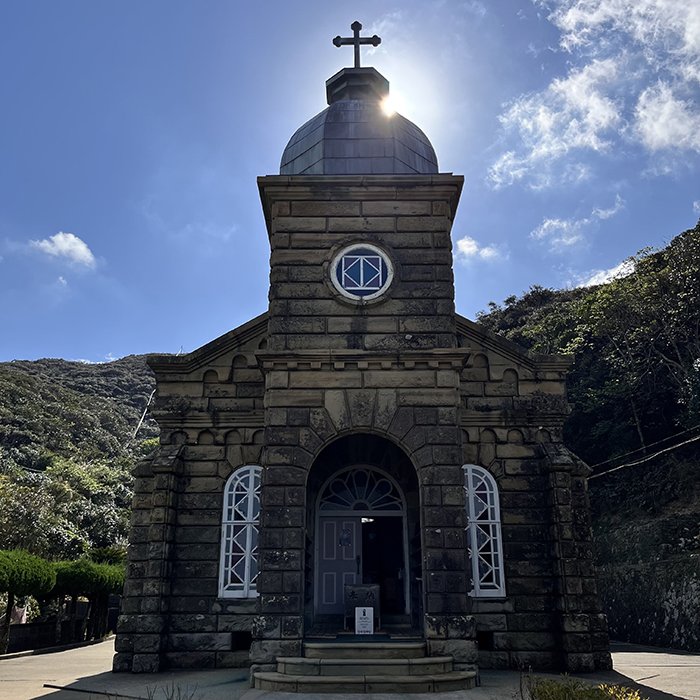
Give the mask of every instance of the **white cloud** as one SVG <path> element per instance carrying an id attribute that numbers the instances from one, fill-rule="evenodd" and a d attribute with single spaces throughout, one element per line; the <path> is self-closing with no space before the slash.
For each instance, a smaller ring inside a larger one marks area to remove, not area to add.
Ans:
<path id="1" fill-rule="evenodd" d="M 675 149 L 700 151 L 700 112 L 696 110 L 686 101 L 677 98 L 668 84 L 661 82 L 641 92 L 635 111 L 636 115 L 635 128 L 643 144 L 652 152 L 665 149 Z"/>
<path id="2" fill-rule="evenodd" d="M 677 0 L 557 0 L 550 2 L 543 0 L 535 0 L 536 4 L 552 9 L 549 18 L 562 32 L 561 47 L 570 52 L 583 47 L 590 47 L 605 34 L 611 42 L 616 33 L 624 34 L 630 40 L 647 51 L 646 59 L 651 63 L 677 61 L 684 65 L 693 65 L 700 56 L 700 6 L 695 2 L 684 2 Z M 665 51 L 655 52 L 655 47 L 662 47 Z"/>
<path id="3" fill-rule="evenodd" d="M 70 361 L 90 365 L 107 364 L 119 359 L 119 358 L 112 355 L 112 353 L 108 353 L 103 359 L 97 360 L 81 358 L 77 358 L 69 360 Z"/>
<path id="4" fill-rule="evenodd" d="M 628 276 L 634 271 L 635 268 L 633 260 L 626 260 L 607 270 L 597 270 L 587 273 L 579 278 L 575 286 L 584 287 L 588 287 L 598 285 L 605 284 L 613 280 Z"/>
<path id="5" fill-rule="evenodd" d="M 465 236 L 456 241 L 456 250 L 455 257 L 457 261 L 465 262 L 469 260 L 477 259 L 486 260 L 496 260 L 504 256 L 498 247 L 490 245 L 486 246 L 482 246 L 473 238 L 469 236 Z"/>
<path id="6" fill-rule="evenodd" d="M 57 279 L 57 283 L 61 286 L 63 287 L 67 287 L 68 286 L 68 282 L 67 281 L 63 276 L 59 276 Z"/>
<path id="7" fill-rule="evenodd" d="M 497 157 L 488 174 L 488 179 L 495 189 L 520 182 L 539 188 L 572 182 L 559 171 L 591 154 L 619 154 L 621 147 L 635 146 L 639 152 L 658 157 L 660 152 L 678 155 L 685 150 L 700 153 L 700 2 L 679 0 L 533 0 L 534 4 L 548 13 L 547 18 L 560 32 L 560 49 L 567 54 L 565 73 L 552 80 L 541 90 L 523 95 L 507 106 L 500 118 L 504 133 L 502 154 Z"/>
<path id="8" fill-rule="evenodd" d="M 569 219 L 547 218 L 536 228 L 531 232 L 530 237 L 535 240 L 546 240 L 550 244 L 550 248 L 554 250 L 560 250 L 580 242 L 583 240 L 582 229 L 589 223 L 589 219 Z"/>
<path id="9" fill-rule="evenodd" d="M 617 193 L 613 206 L 605 209 L 597 207 L 593 209 L 588 217 L 576 219 L 547 218 L 529 234 L 533 240 L 547 243 L 552 252 L 559 252 L 584 241 L 585 237 L 585 230 L 601 220 L 606 220 L 614 216 L 624 208 L 625 202 Z"/>
<path id="10" fill-rule="evenodd" d="M 616 194 L 615 201 L 612 206 L 606 209 L 594 208 L 591 215 L 597 219 L 604 220 L 611 218 L 624 208 L 625 202 L 619 194 Z"/>
<path id="11" fill-rule="evenodd" d="M 511 185 L 520 180 L 527 175 L 529 169 L 527 159 L 516 156 L 515 151 L 505 151 L 489 169 L 488 178 L 495 188 Z"/>
<path id="12" fill-rule="evenodd" d="M 96 265 L 95 257 L 85 242 L 73 233 L 60 232 L 46 239 L 30 241 L 30 246 L 35 249 L 54 257 L 64 258 L 73 263 L 93 269 Z"/>
<path id="13" fill-rule="evenodd" d="M 483 18 L 487 13 L 487 9 L 485 5 L 478 0 L 468 0 L 462 4 L 463 9 L 469 14 L 476 16 L 474 17 Z"/>
<path id="14" fill-rule="evenodd" d="M 571 72 L 566 78 L 555 79 L 545 91 L 524 96 L 513 102 L 499 119 L 505 130 L 518 136 L 521 146 L 520 152 L 509 150 L 499 157 L 489 171 L 489 178 L 496 188 L 520 180 L 535 170 L 539 170 L 574 150 L 604 151 L 611 146 L 611 137 L 622 121 L 616 100 L 606 94 L 617 81 L 620 68 L 613 59 L 594 61 L 580 70 Z M 574 178 L 586 167 L 577 164 L 572 173 Z"/>
<path id="15" fill-rule="evenodd" d="M 693 211 L 696 213 L 700 213 L 700 200 L 695 200 L 693 203 Z"/>

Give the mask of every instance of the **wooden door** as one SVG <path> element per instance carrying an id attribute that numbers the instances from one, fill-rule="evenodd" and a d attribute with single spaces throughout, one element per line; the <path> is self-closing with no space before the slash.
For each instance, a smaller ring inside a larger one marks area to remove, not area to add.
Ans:
<path id="1" fill-rule="evenodd" d="M 345 584 L 362 583 L 362 537 L 360 517 L 319 517 L 319 532 L 317 614 L 343 614 L 344 610 L 343 592 Z"/>

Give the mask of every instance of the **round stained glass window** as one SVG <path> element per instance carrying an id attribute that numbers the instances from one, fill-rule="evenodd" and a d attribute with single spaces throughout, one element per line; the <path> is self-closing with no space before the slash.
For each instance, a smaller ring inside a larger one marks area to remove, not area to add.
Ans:
<path id="1" fill-rule="evenodd" d="M 345 297 L 358 301 L 367 301 L 377 298 L 387 290 L 393 277 L 393 269 L 390 259 L 381 249 L 369 244 L 357 244 L 344 249 L 335 257 L 331 266 L 331 278 L 334 286 Z"/>

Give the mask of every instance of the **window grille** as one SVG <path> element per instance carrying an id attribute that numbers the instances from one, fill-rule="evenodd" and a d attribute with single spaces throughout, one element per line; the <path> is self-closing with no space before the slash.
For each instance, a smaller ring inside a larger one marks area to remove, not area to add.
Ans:
<path id="1" fill-rule="evenodd" d="M 488 471 L 476 465 L 464 465 L 467 518 L 467 538 L 472 577 L 472 589 L 470 595 L 477 597 L 501 597 L 505 595 L 505 587 L 498 491 L 496 481 Z"/>
<path id="2" fill-rule="evenodd" d="M 319 506 L 319 511 L 394 511 L 399 513 L 403 512 L 403 499 L 395 483 L 380 471 L 369 468 L 354 467 L 343 471 L 334 477 L 326 486 L 321 496 Z"/>
<path id="3" fill-rule="evenodd" d="M 252 598 L 257 596 L 256 583 L 258 572 L 258 537 L 259 533 L 261 466 L 248 465 L 237 469 L 228 480 L 224 489 L 219 588 L 219 596 L 224 597 Z"/>

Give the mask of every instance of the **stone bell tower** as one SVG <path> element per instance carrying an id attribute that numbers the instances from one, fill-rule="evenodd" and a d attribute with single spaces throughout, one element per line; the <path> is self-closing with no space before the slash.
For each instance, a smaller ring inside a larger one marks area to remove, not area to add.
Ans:
<path id="1" fill-rule="evenodd" d="M 476 655 L 468 609 L 469 574 L 465 544 L 459 380 L 468 353 L 457 344 L 450 231 L 464 178 L 439 172 L 435 152 L 423 131 L 399 114 L 387 115 L 381 106 L 389 91 L 388 81 L 373 68 L 358 67 L 356 43 L 356 66 L 340 71 L 326 82 L 328 108 L 302 126 L 292 137 L 283 154 L 279 175 L 258 178 L 271 247 L 270 298 L 267 349 L 257 354 L 266 379 L 265 475 L 262 488 L 263 527 L 260 544 L 260 625 L 250 655 L 256 664 L 272 664 L 276 656 L 301 655 L 303 640 L 330 604 L 322 603 L 341 595 L 340 583 L 331 591 L 335 573 L 323 560 L 321 486 L 341 464 L 324 464 L 322 450 L 341 439 L 364 466 L 371 445 L 383 444 L 386 456 L 400 451 L 410 473 L 402 474 L 398 457 L 384 457 L 381 467 L 395 478 L 405 497 L 404 535 L 395 546 L 408 548 L 398 581 L 387 579 L 383 585 L 399 589 L 406 618 L 427 641 L 429 654 L 451 654 L 462 669 L 474 665 Z"/>

